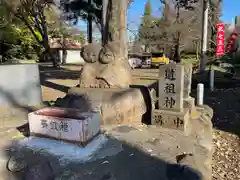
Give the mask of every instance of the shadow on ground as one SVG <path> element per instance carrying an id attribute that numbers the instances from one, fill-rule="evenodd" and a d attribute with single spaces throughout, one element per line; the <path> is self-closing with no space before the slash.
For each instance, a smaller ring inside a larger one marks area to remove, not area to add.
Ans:
<path id="1" fill-rule="evenodd" d="M 63 164 L 58 157 L 46 153 L 23 149 L 17 149 L 16 145 L 8 147 L 4 154 L 8 160 L 5 172 L 6 179 L 23 180 L 50 180 L 55 179 L 68 180 L 73 179 L 96 180 L 149 180 L 147 179 L 156 180 L 201 180 L 201 174 L 195 170 L 185 165 L 181 165 L 176 162 L 172 164 L 158 158 L 152 156 L 130 145 L 112 138 L 111 137 L 106 146 L 99 151 L 102 152 L 108 146 L 120 146 L 122 150 L 116 154 L 112 154 L 112 156 L 104 157 L 98 156 L 102 153 L 97 153 L 93 161 L 86 163 L 72 162 Z"/>
<path id="2" fill-rule="evenodd" d="M 204 75 L 197 75 L 193 76 L 192 91 L 192 96 L 196 98 L 197 94 L 196 88 L 198 83 L 203 83 L 205 88 L 204 91 L 204 104 L 208 105 L 213 109 L 214 113 L 212 120 L 214 128 L 227 132 L 229 132 L 238 135 L 240 138 L 240 108 L 239 110 L 240 104 L 240 81 L 231 76 L 227 73 L 216 71 L 215 76 L 215 85 L 214 91 L 210 91 L 209 86 L 209 75 L 207 71 Z"/>
<path id="3" fill-rule="evenodd" d="M 67 93 L 67 92 L 69 88 L 68 86 L 62 85 L 50 81 L 48 81 L 52 79 L 57 80 L 57 79 L 66 80 L 66 79 L 75 80 L 79 79 L 80 71 L 81 67 L 79 64 L 79 70 L 71 70 L 64 68 L 64 66 L 57 68 L 45 65 L 46 64 L 41 65 L 40 63 L 39 67 L 40 75 L 40 81 L 43 86 L 57 90 L 62 92 Z"/>
<path id="4" fill-rule="evenodd" d="M 16 100 L 17 99 L 13 97 L 12 94 L 2 88 L 0 88 L 0 92 L 1 96 L 6 98 L 9 104 L 10 105 L 3 106 L 3 108 L 8 109 L 9 107 L 9 110 L 14 109 L 14 108 L 27 114 L 28 113 L 29 113 L 36 110 L 37 107 L 34 107 L 26 105 L 21 104 Z M 0 117 L 3 117 L 5 113 L 8 114 L 8 112 L 3 112 L 2 110 Z M 26 89 L 26 93 L 28 93 L 27 89 L 32 87 L 27 87 Z"/>
<path id="5" fill-rule="evenodd" d="M 74 79 L 72 80 L 77 79 L 79 79 L 80 69 L 81 71 L 81 66 L 79 66 L 79 70 L 70 70 L 66 68 L 63 67 L 65 66 L 62 66 L 58 68 L 50 67 L 45 65 L 41 65 L 40 63 L 39 68 L 39 69 L 41 76 L 45 78 L 46 79 Z"/>
<path id="6" fill-rule="evenodd" d="M 215 128 L 223 131 L 232 133 L 238 135 L 240 138 L 240 108 L 239 110 L 240 104 L 240 88 L 239 90 L 226 88 L 227 89 L 216 89 L 216 90 L 212 92 L 208 89 L 205 89 L 204 98 L 204 104 L 206 104 L 212 108 L 214 112 L 213 119 L 212 117 L 213 127 Z M 196 98 L 196 90 L 192 90 L 192 96 Z"/>

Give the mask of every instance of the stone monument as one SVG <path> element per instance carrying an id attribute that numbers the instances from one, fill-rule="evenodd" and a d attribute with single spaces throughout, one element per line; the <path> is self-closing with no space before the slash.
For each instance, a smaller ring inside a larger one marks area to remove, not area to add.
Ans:
<path id="1" fill-rule="evenodd" d="M 191 93 L 188 91 L 192 88 L 186 88 L 186 82 L 184 76 L 184 65 L 180 64 L 171 63 L 171 64 L 160 66 L 159 71 L 159 79 L 158 84 L 159 86 L 158 91 L 159 89 L 157 100 L 154 107 L 152 111 L 152 124 L 159 125 L 163 127 L 169 128 L 173 128 L 183 130 L 186 128 L 187 122 L 189 120 L 190 110 L 188 106 L 184 105 L 184 95 Z"/>
<path id="2" fill-rule="evenodd" d="M 99 44 L 90 44 L 83 48 L 82 55 L 86 63 L 81 71 L 80 76 L 80 88 L 128 88 L 131 83 L 131 77 L 130 68 L 127 61 L 120 51 L 121 47 L 121 40 L 117 41 L 113 41 L 109 42 L 103 47 Z"/>
<path id="3" fill-rule="evenodd" d="M 126 15 L 126 11 L 128 4 L 128 0 L 123 0 L 121 1 L 112 1 L 106 6 L 111 7 L 108 10 L 107 17 L 103 17 L 103 19 L 107 20 L 107 23 L 102 25 L 104 38 L 102 44 L 90 44 L 83 48 L 82 55 L 86 63 L 83 68 L 81 72 L 80 79 L 80 87 L 86 88 L 90 87 L 93 88 L 128 88 L 131 83 L 131 78 L 130 67 L 128 63 L 127 54 L 128 50 L 127 45 L 127 34 L 126 30 L 127 26 Z"/>
<path id="4" fill-rule="evenodd" d="M 76 108 L 85 111 L 97 110 L 101 112 L 102 119 L 101 124 L 117 124 L 128 123 L 134 121 L 141 122 L 143 114 L 147 112 L 146 100 L 143 94 L 143 90 L 138 88 L 130 88 L 132 79 L 131 74 L 131 69 L 128 63 L 127 50 L 126 14 L 126 10 L 128 5 L 128 0 L 123 0 L 121 1 L 112 1 L 109 5 L 111 10 L 110 15 L 106 18 L 108 19 L 107 32 L 107 40 L 102 44 L 93 43 L 83 47 L 81 54 L 86 63 L 83 67 L 80 73 L 79 83 L 79 87 L 71 88 L 65 98 L 56 102 L 56 105 L 66 108 Z M 147 91 L 147 87 L 145 87 L 144 91 Z"/>

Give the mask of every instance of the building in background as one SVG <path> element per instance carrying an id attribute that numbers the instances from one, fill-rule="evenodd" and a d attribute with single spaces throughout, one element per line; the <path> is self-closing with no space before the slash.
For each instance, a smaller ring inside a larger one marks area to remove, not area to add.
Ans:
<path id="1" fill-rule="evenodd" d="M 52 52 L 57 60 L 59 62 L 62 64 L 84 64 L 84 61 L 80 54 L 82 46 L 84 45 L 77 41 L 73 41 L 69 39 L 66 39 L 54 38 L 50 40 L 50 45 Z"/>
<path id="2" fill-rule="evenodd" d="M 235 16 L 235 24 L 236 24 L 240 25 L 240 16 Z"/>

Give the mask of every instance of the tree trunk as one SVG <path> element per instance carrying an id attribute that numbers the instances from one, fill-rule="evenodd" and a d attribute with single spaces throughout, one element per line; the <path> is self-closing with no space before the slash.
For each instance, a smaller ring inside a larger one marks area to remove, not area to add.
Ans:
<path id="1" fill-rule="evenodd" d="M 93 20 L 92 16 L 92 12 L 88 11 L 88 15 L 87 19 L 88 23 L 88 43 L 92 43 L 92 28 L 93 30 L 92 25 L 92 18 Z M 88 5 L 91 6 L 91 0 L 88 0 Z"/>
<path id="2" fill-rule="evenodd" d="M 84 51 L 90 51 L 92 55 L 98 54 L 94 57 L 99 57 L 97 61 L 92 56 L 91 58 L 87 57 L 89 53 L 82 53 L 86 54 L 85 61 L 90 63 L 86 63 L 84 66 L 80 76 L 80 87 L 119 88 L 128 88 L 131 83 L 132 78 L 131 75 L 130 68 L 127 57 L 128 53 L 127 48 L 127 41 L 126 18 L 126 11 L 128 3 L 128 0 L 109 0 L 107 9 L 106 24 L 107 40 L 100 52 L 97 52 L 97 44 L 89 44 L 87 48 L 86 46 Z M 96 50 L 94 53 L 94 48 Z"/>
<path id="3" fill-rule="evenodd" d="M 48 32 L 46 19 L 44 11 L 44 9 L 42 9 L 42 14 L 40 14 L 40 15 L 42 22 L 42 31 L 43 41 L 43 45 L 46 51 L 47 57 L 48 55 L 51 60 L 53 65 L 53 67 L 59 67 L 59 65 L 57 61 L 57 60 L 53 54 L 52 54 L 50 45 L 49 44 Z"/>
<path id="4" fill-rule="evenodd" d="M 101 25 L 102 29 L 101 27 L 102 39 L 102 46 L 106 45 L 108 40 L 108 35 L 107 30 L 108 32 L 107 21 L 107 14 L 108 10 L 109 2 L 108 0 L 102 0 L 103 4 L 102 13 L 102 20 Z"/>
<path id="5" fill-rule="evenodd" d="M 180 51 L 180 34 L 181 36 L 179 29 L 176 33 L 176 41 L 174 53 L 174 59 L 173 59 L 176 63 L 180 63 L 181 62 Z M 178 3 L 177 7 L 177 11 L 176 22 L 178 24 L 180 24 L 179 19 L 180 21 L 180 6 Z"/>
<path id="6" fill-rule="evenodd" d="M 128 51 L 127 42 L 127 18 L 126 19 L 127 14 L 128 0 L 109 0 L 108 5 L 107 19 L 108 27 L 107 26 L 108 32 L 108 41 L 120 41 L 121 47 L 120 46 L 121 52 L 121 53 L 126 59 Z"/>

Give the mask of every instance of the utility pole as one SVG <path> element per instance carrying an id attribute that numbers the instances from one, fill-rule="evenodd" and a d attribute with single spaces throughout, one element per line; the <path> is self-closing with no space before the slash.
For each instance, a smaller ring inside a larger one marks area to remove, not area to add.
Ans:
<path id="1" fill-rule="evenodd" d="M 88 15 L 87 19 L 88 25 L 88 43 L 92 43 L 92 13 L 89 9 L 88 11 Z M 88 0 L 88 7 L 91 7 L 92 5 L 92 1 L 90 0 Z"/>
<path id="2" fill-rule="evenodd" d="M 205 71 L 205 67 L 207 59 L 207 41 L 208 25 L 208 18 L 209 4 L 209 0 L 203 0 L 203 6 L 202 23 L 202 33 L 201 54 L 200 73 L 201 72 Z"/>

